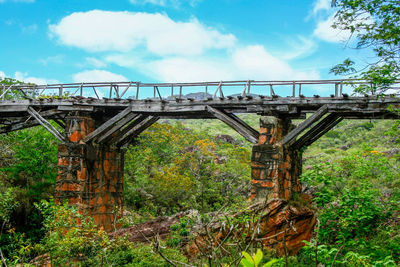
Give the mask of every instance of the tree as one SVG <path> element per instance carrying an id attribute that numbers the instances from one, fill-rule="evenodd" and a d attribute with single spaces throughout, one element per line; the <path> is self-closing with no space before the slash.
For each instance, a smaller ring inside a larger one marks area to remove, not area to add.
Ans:
<path id="1" fill-rule="evenodd" d="M 397 0 L 332 0 L 332 6 L 339 8 L 335 15 L 335 21 L 332 27 L 346 31 L 350 31 L 351 37 L 357 39 L 356 49 L 372 49 L 376 57 L 374 62 L 370 63 L 363 69 L 358 71 L 354 68 L 355 62 L 350 59 L 346 59 L 343 63 L 337 65 L 330 70 L 335 74 L 356 74 L 357 77 L 368 80 L 372 86 L 361 86 L 355 89 L 356 92 L 370 92 L 380 94 L 388 90 L 389 86 L 400 76 L 400 2 Z"/>

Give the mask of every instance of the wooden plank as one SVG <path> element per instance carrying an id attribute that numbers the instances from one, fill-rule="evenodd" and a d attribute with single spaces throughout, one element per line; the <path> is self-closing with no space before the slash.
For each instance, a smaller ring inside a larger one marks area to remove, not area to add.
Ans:
<path id="1" fill-rule="evenodd" d="M 131 140 L 131 139 L 136 137 L 137 136 L 153 124 L 159 119 L 159 117 L 149 116 L 148 117 L 143 120 L 143 121 L 139 123 L 122 136 L 121 137 L 116 143 L 117 146 L 121 146 L 125 144 Z"/>
<path id="2" fill-rule="evenodd" d="M 56 129 L 45 119 L 35 110 L 31 107 L 29 107 L 27 111 L 30 114 L 47 130 L 55 136 L 59 141 L 64 142 L 65 142 L 65 138 L 59 133 L 57 129 Z"/>
<path id="3" fill-rule="evenodd" d="M 0 127 L 0 134 L 8 133 L 11 132 L 28 128 L 40 125 L 38 121 L 34 120 L 30 121 L 17 123 L 10 125 L 8 125 L 4 127 Z"/>
<path id="4" fill-rule="evenodd" d="M 70 106 L 66 106 L 60 105 L 62 106 L 58 106 L 58 110 L 63 111 L 86 111 L 90 112 L 93 111 L 93 106 L 74 105 Z"/>
<path id="5" fill-rule="evenodd" d="M 328 108 L 327 105 L 324 105 L 318 109 L 312 116 L 304 121 L 297 127 L 289 133 L 282 139 L 281 144 L 285 145 L 291 142 L 296 139 L 299 134 L 303 132 L 303 131 L 321 118 L 328 112 Z"/>
<path id="6" fill-rule="evenodd" d="M 292 147 L 294 147 L 298 149 L 304 146 L 312 139 L 316 136 L 318 136 L 320 132 L 323 132 L 325 128 L 326 128 L 332 123 L 340 117 L 337 113 L 332 113 L 330 114 L 324 118 L 309 130 L 302 136 L 292 144 Z"/>
<path id="7" fill-rule="evenodd" d="M 108 130 L 117 122 L 123 118 L 130 113 L 131 113 L 131 109 L 132 108 L 128 107 L 123 110 L 123 111 L 119 113 L 96 129 L 85 137 L 83 140 L 83 142 L 88 142 L 93 139 L 97 137 L 103 133 Z"/>
<path id="8" fill-rule="evenodd" d="M 253 143 L 257 143 L 258 141 L 258 132 L 257 135 L 254 135 L 253 131 L 248 130 L 247 127 L 243 126 L 243 124 L 234 119 L 226 113 L 223 112 L 210 106 L 207 106 L 207 110 L 217 118 L 221 120 L 240 134 L 247 140 Z"/>
<path id="9" fill-rule="evenodd" d="M 333 121 L 329 124 L 321 131 L 317 134 L 308 140 L 304 145 L 307 146 L 311 145 L 313 143 L 326 133 L 332 129 L 334 127 L 340 122 L 343 120 L 343 117 L 338 117 L 337 119 Z"/>
<path id="10" fill-rule="evenodd" d="M 125 127 L 119 129 L 117 134 L 116 136 L 112 136 L 110 140 L 107 140 L 107 143 L 110 144 L 115 144 L 121 137 L 138 124 L 144 120 L 148 117 L 148 115 L 138 114 L 138 116 L 133 120 L 128 123 L 127 123 Z"/>
<path id="11" fill-rule="evenodd" d="M 112 134 L 119 130 L 123 127 L 128 123 L 139 116 L 138 114 L 131 113 L 126 116 L 126 117 L 122 119 L 118 122 L 109 130 L 105 133 L 98 137 L 96 141 L 94 142 L 98 143 L 107 142 L 107 140 L 109 140 Z"/>
<path id="12" fill-rule="evenodd" d="M 237 122 L 239 123 L 249 131 L 252 132 L 253 136 L 257 137 L 257 141 L 259 137 L 259 131 L 256 130 L 249 125 L 237 116 L 235 114 L 231 113 L 225 113 Z"/>

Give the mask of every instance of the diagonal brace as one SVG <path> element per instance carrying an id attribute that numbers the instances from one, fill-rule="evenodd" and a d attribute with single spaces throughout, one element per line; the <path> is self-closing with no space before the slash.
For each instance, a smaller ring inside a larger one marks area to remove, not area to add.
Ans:
<path id="1" fill-rule="evenodd" d="M 96 143 L 104 143 L 111 139 L 112 135 L 116 132 L 121 129 L 130 122 L 134 119 L 135 119 L 139 116 L 138 114 L 130 113 L 125 117 L 118 122 L 109 130 L 97 138 Z"/>
<path id="2" fill-rule="evenodd" d="M 130 113 L 131 113 L 131 107 L 128 107 L 122 111 L 106 122 L 89 134 L 84 138 L 83 137 L 83 142 L 87 143 L 88 142 L 95 138 L 96 138 L 107 131 L 117 122 L 122 119 Z"/>
<path id="3" fill-rule="evenodd" d="M 207 111 L 214 115 L 217 118 L 225 123 L 236 131 L 240 134 L 247 140 L 253 143 L 257 143 L 259 138 L 259 133 L 248 125 L 246 123 L 236 116 L 217 109 L 210 106 L 207 106 Z"/>
<path id="4" fill-rule="evenodd" d="M 284 137 L 281 142 L 282 146 L 292 142 L 307 128 L 322 118 L 328 111 L 328 105 L 324 105 L 318 109 L 313 115 L 304 121 L 298 126 Z"/>
<path id="5" fill-rule="evenodd" d="M 320 121 L 320 122 L 313 127 L 296 141 L 292 144 L 292 147 L 299 149 L 302 147 L 311 145 L 313 143 L 317 140 L 323 135 L 330 130 L 335 126 L 341 121 L 343 120 L 343 117 L 338 115 L 337 113 L 331 113 Z"/>
<path id="6" fill-rule="evenodd" d="M 55 128 L 45 119 L 35 110 L 31 107 L 28 107 L 27 111 L 33 117 L 47 130 L 55 136 L 59 141 L 64 142 L 66 141 L 65 137 Z"/>
<path id="7" fill-rule="evenodd" d="M 138 123 L 132 128 L 124 134 L 118 138 L 119 139 L 115 142 L 117 146 L 121 146 L 126 144 L 127 143 L 133 138 L 134 138 L 148 128 L 158 120 L 159 120 L 159 117 L 151 116 L 147 116 L 147 117 L 143 119 L 140 123 Z"/>

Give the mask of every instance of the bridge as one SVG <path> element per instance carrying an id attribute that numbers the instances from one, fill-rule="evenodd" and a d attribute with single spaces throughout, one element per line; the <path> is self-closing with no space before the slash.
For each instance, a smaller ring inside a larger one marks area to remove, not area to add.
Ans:
<path id="1" fill-rule="evenodd" d="M 400 95 L 377 95 L 383 89 L 395 92 L 399 89 L 400 80 L 384 88 L 379 87 L 366 81 L 354 80 L 258 81 L 230 81 L 187 83 L 148 83 L 134 82 L 78 83 L 45 85 L 23 84 L 4 85 L 0 91 L 0 133 L 3 134 L 39 125 L 43 126 L 59 140 L 58 153 L 58 172 L 55 196 L 57 201 L 68 200 L 79 207 L 80 212 L 93 216 L 96 223 L 110 231 L 116 218 L 121 215 L 123 200 L 122 186 L 124 153 L 126 147 L 134 141 L 137 136 L 158 120 L 163 118 L 186 119 L 218 119 L 227 124 L 254 145 L 251 159 L 252 177 L 251 199 L 258 200 L 277 198 L 290 199 L 294 193 L 301 190 L 299 179 L 302 167 L 301 149 L 310 145 L 344 119 L 397 119 L 399 114 L 392 110 L 400 107 Z M 254 129 L 238 117 L 239 113 L 254 113 L 260 116 L 260 129 Z M 367 88 L 372 93 L 363 95 L 351 94 L 354 88 Z M 292 119 L 304 119 L 297 127 L 292 123 Z M 120 208 L 115 213 L 115 207 Z"/>

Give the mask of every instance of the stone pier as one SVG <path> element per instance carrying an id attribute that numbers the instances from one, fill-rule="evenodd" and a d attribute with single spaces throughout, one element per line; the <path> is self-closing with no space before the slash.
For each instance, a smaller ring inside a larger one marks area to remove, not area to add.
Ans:
<path id="1" fill-rule="evenodd" d="M 98 125 L 94 119 L 88 116 L 81 116 L 69 116 L 66 120 L 66 133 L 68 141 L 59 145 L 58 150 L 58 167 L 57 186 L 55 196 L 56 202 L 62 202 L 66 200 L 71 204 L 77 206 L 80 213 L 93 217 L 96 224 L 103 227 L 107 231 L 113 230 L 116 220 L 121 216 L 123 200 L 123 173 L 124 151 L 121 149 L 112 145 L 85 144 L 82 139 L 95 129 Z"/>
<path id="2" fill-rule="evenodd" d="M 251 175 L 252 179 L 251 199 L 258 201 L 262 201 L 277 198 L 288 200 L 292 197 L 293 193 L 301 191 L 301 185 L 299 179 L 301 172 L 302 160 L 301 153 L 297 150 L 289 148 L 291 147 L 282 146 L 280 142 L 294 127 L 290 119 L 282 117 L 261 117 L 260 122 L 260 130 L 259 143 L 253 146 L 251 167 L 252 171 Z"/>

